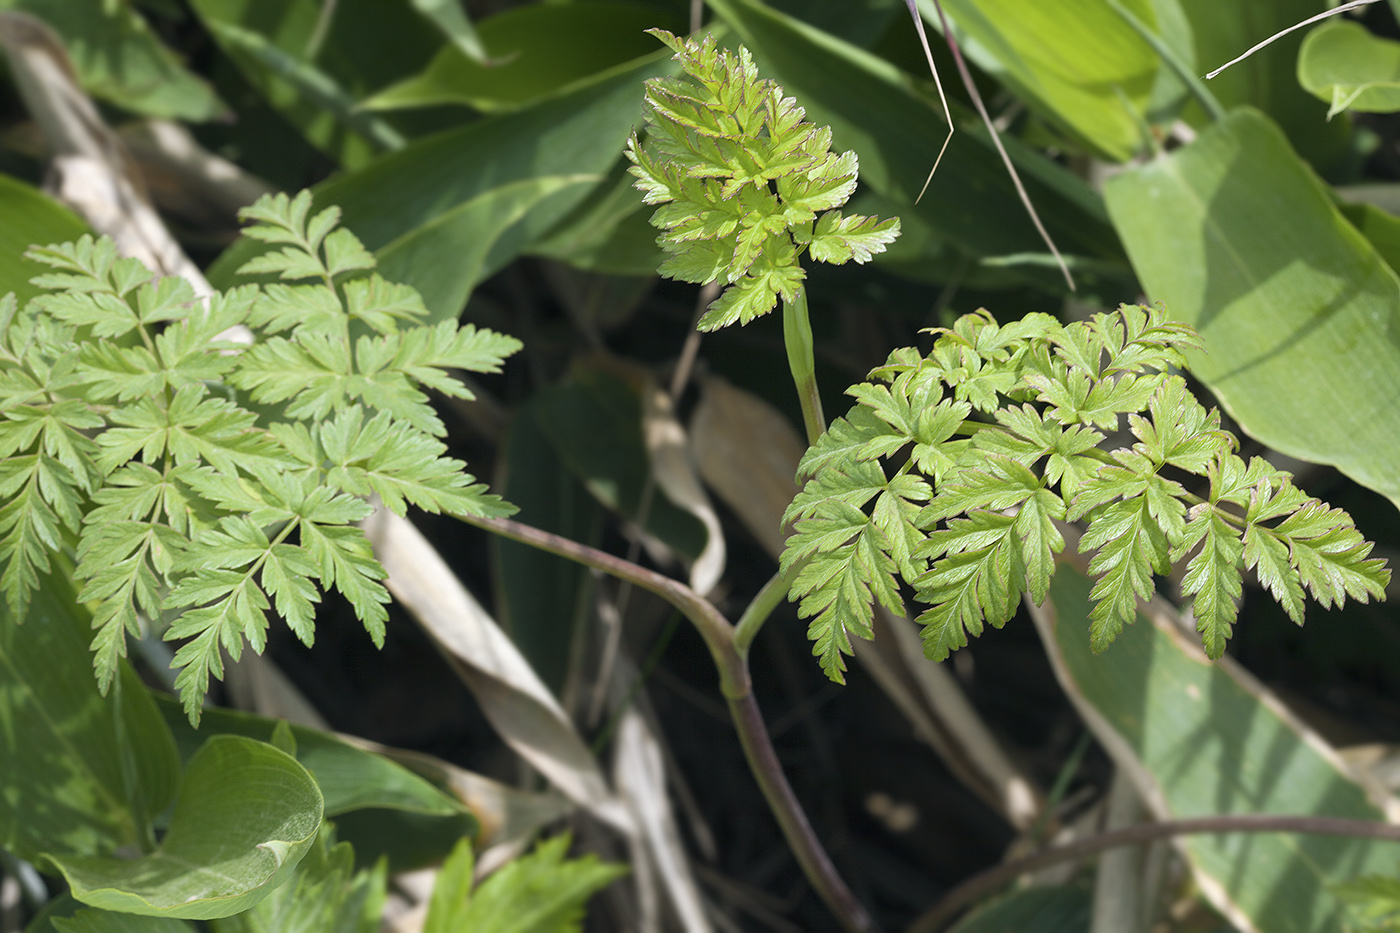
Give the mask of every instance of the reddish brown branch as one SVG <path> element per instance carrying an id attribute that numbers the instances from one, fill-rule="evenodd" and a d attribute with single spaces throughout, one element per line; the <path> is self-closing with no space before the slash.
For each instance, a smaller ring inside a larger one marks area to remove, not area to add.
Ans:
<path id="1" fill-rule="evenodd" d="M 1282 816 L 1270 814 L 1247 814 L 1198 818 L 1140 824 L 1110 831 L 1044 850 L 986 870 L 955 887 L 909 928 L 909 933 L 938 933 L 949 920 L 971 904 L 988 896 L 1024 874 L 1053 865 L 1082 858 L 1115 848 L 1139 844 L 1182 835 L 1228 833 L 1284 833 L 1343 836 L 1400 842 L 1400 826 L 1363 820 L 1312 816 Z"/>
<path id="2" fill-rule="evenodd" d="M 843 881 L 815 833 L 782 768 L 752 691 L 746 659 L 736 645 L 736 628 L 709 602 L 683 583 L 610 554 L 547 531 L 507 519 L 458 516 L 470 524 L 604 572 L 660 596 L 694 624 L 713 656 L 746 760 L 806 878 L 848 933 L 870 933 L 876 929 L 874 921 Z"/>

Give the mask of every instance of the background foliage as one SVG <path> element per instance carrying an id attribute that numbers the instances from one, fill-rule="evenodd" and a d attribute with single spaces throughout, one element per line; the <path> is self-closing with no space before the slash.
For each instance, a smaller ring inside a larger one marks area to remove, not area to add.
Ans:
<path id="1" fill-rule="evenodd" d="M 93 262 L 27 248 L 103 232 L 101 214 L 61 185 L 51 156 L 86 155 L 133 176 L 213 287 L 294 299 L 267 239 L 237 239 L 236 211 L 266 192 L 307 190 L 359 240 L 354 262 L 415 291 L 424 334 L 506 333 L 524 346 L 496 373 L 436 383 L 400 410 L 422 451 L 465 462 L 530 523 L 683 577 L 734 619 L 777 568 L 803 442 L 777 314 L 703 336 L 695 374 L 667 390 L 697 318 L 696 287 L 654 275 L 673 250 L 657 239 L 623 150 L 643 124 L 644 81 L 680 71 L 648 28 L 687 32 L 689 1 L 175 0 L 0 0 L 0 289 L 23 302 Z M 449 517 L 410 511 L 427 541 L 365 526 L 392 580 L 433 571 L 433 599 L 395 589 L 378 649 L 359 620 L 367 600 L 328 592 L 314 608 L 315 648 L 273 625 L 263 652 L 274 672 L 240 663 L 212 693 L 197 733 L 174 700 L 169 655 L 135 623 L 155 602 L 105 598 L 121 580 L 83 569 L 78 532 L 116 534 L 88 504 L 67 503 L 69 557 L 6 564 L 0 639 L 0 928 L 46 930 L 373 930 L 404 903 L 389 874 L 448 860 L 419 920 L 428 931 L 511 912 L 546 889 L 559 897 L 532 929 L 569 929 L 589 895 L 597 929 L 626 929 L 653 905 L 675 928 L 704 929 L 719 912 L 743 929 L 825 929 L 831 921 L 784 845 L 721 708 L 705 646 L 656 599 L 514 542 L 492 541 Z M 1146 298 L 1201 334 L 1201 348 L 1184 347 L 1194 390 L 1221 410 L 1244 462 L 1264 455 L 1306 494 L 1349 512 L 1382 559 L 1396 554 L 1400 472 L 1400 144 L 1397 4 L 1379 2 L 1285 38 L 1209 82 L 1188 81 L 1328 5 L 1319 0 L 947 0 L 945 9 L 1032 200 L 1077 280 L 1070 294 L 957 82 L 931 0 L 919 0 L 958 129 L 936 176 L 917 198 L 947 129 L 905 4 L 892 0 L 710 0 L 704 18 L 721 48 L 744 46 L 861 169 L 848 214 L 900 219 L 901 236 L 866 264 L 803 263 L 822 397 L 829 412 L 896 347 L 934 348 L 930 334 L 985 305 L 1004 325 L 1037 311 L 1055 328 Z M 850 885 L 888 929 L 909 927 L 947 889 L 1016 846 L 1132 820 L 1265 812 L 1391 820 L 1400 660 L 1389 603 L 1324 607 L 1295 626 L 1289 597 L 1262 571 L 1220 588 L 1207 630 L 1224 627 L 1238 585 L 1238 617 L 1224 662 L 1201 653 L 1201 576 L 1139 573 L 1145 604 L 1114 607 L 1126 627 L 1106 653 L 1091 654 L 1092 585 L 1071 541 L 1048 574 L 1026 576 L 1038 607 L 1004 594 L 1007 623 L 931 666 L 893 584 L 841 688 L 815 664 L 797 605 L 781 607 L 753 645 L 754 685 L 797 793 Z M 1235 833 L 1197 837 L 1180 850 L 1106 856 L 1046 885 L 1011 889 L 963 922 L 963 930 L 1330 930 L 1383 928 L 1395 909 L 1393 844 Z M 292 400 L 317 322 L 263 310 L 254 327 L 284 330 L 285 354 L 241 361 L 238 402 L 260 417 Z M 205 378 L 202 370 L 148 386 L 135 331 L 187 296 L 151 286 L 125 333 L 108 333 L 111 408 Z M 97 107 L 81 120 L 33 90 L 44 61 L 59 60 Z M 220 775 L 254 768 L 287 806 L 256 828 L 237 825 L 252 805 Z M 0 537 L 19 533 L 25 480 L 53 507 L 55 484 L 34 474 L 1 476 Z M 193 890 L 169 865 L 229 856 L 236 891 Z M 6 444 L 34 428 L 6 366 Z M 73 300 L 50 310 L 61 329 L 97 321 Z M 107 639 L 100 693 L 88 649 L 94 619 Z M 855 411 L 893 411 L 871 382 Z M 82 150 L 80 127 L 106 124 L 102 145 Z M 309 431 L 350 424 L 308 408 Z M 398 329 L 367 314 L 354 338 Z M 473 865 L 509 866 L 472 890 Z M 365 477 L 345 493 L 395 496 Z M 432 365 L 474 368 L 450 352 Z"/>

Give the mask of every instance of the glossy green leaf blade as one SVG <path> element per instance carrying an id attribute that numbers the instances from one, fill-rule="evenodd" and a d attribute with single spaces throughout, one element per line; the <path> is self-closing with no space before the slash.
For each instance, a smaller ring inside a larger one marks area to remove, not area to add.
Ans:
<path id="1" fill-rule="evenodd" d="M 1259 112 L 1245 109 L 1204 133 L 1191 145 L 1109 181 L 1104 188 L 1108 206 L 1148 295 L 1203 334 L 1207 353 L 1191 355 L 1192 372 L 1210 388 L 1247 434 L 1290 456 L 1331 465 L 1400 504 L 1400 406 L 1400 340 L 1395 333 L 1400 306 L 1400 279 L 1345 218 L 1275 125 Z"/>
<path id="2" fill-rule="evenodd" d="M 734 27 L 766 76 L 771 76 L 806 107 L 808 121 L 832 126 L 835 149 L 856 151 L 860 158 L 860 182 L 895 204 L 901 215 L 917 216 L 973 257 L 1005 257 L 1046 252 L 1024 210 L 988 136 L 967 108 L 955 106 L 953 113 L 959 129 L 921 202 L 914 204 L 948 131 L 938 102 L 911 91 L 911 77 L 880 58 L 752 0 L 714 0 L 710 5 Z M 1063 253 L 1120 262 L 1122 250 L 1108 225 L 1101 201 L 1083 182 L 1012 138 L 1005 143 L 1046 226 Z M 1048 268 L 1047 284 L 1058 273 Z"/>
<path id="3" fill-rule="evenodd" d="M 968 56 L 1082 144 L 1114 160 L 1123 161 L 1145 145 L 1140 121 L 1171 113 L 1154 94 L 1163 66 L 1149 44 L 1104 0 L 1063 0 L 1053 3 L 1024 0 L 948 0 L 943 5 Z M 1160 5 L 1166 14 L 1160 17 L 1151 0 L 1124 0 L 1123 6 L 1156 33 L 1164 33 L 1169 45 L 1177 46 L 1186 65 L 1191 66 L 1194 55 L 1184 17 L 1174 3 Z M 919 4 L 925 20 L 936 27 L 939 21 L 930 1 Z"/>
<path id="4" fill-rule="evenodd" d="M 530 245 L 526 251 L 532 255 L 543 256 L 565 262 L 579 269 L 606 274 L 651 279 L 666 256 L 657 244 L 656 230 L 648 221 L 653 210 L 646 206 L 630 175 L 624 173 L 625 162 L 620 162 L 602 183 L 595 188 L 588 198 L 543 237 Z"/>
<path id="5" fill-rule="evenodd" d="M 434 229 L 443 242 L 434 244 L 422 230 L 463 205 L 516 183 L 553 184 L 544 179 L 605 174 L 619 158 L 625 138 L 640 115 L 643 80 L 672 70 L 672 65 L 659 54 L 622 71 L 604 76 L 566 95 L 548 99 L 517 112 L 485 119 L 414 143 L 360 171 L 327 182 L 315 190 L 316 205 L 340 205 L 344 223 L 373 251 L 384 250 L 396 241 L 413 242 L 415 250 L 449 251 L 462 245 L 463 227 L 449 223 Z M 493 273 L 561 219 L 587 196 L 592 185 L 567 184 L 545 197 L 493 242 L 481 263 L 481 277 Z M 208 273 L 217 288 L 239 281 L 235 270 L 265 247 L 245 238 L 220 256 Z M 405 284 L 443 291 L 444 272 L 415 263 L 394 269 Z M 483 217 L 499 216 L 487 204 L 511 206 L 513 195 L 499 194 L 499 201 L 483 202 Z M 530 184 L 522 184 L 515 196 L 529 194 Z"/>
<path id="6" fill-rule="evenodd" d="M 76 604 L 70 584 L 56 576 L 45 579 L 34 595 L 22 625 L 0 603 L 0 789 L 0 846 L 31 861 L 44 851 L 89 855 L 107 854 L 121 846 L 140 846 L 146 839 L 150 822 L 173 798 L 179 778 L 179 762 L 171 736 L 137 676 L 125 664 L 107 697 L 101 696 L 91 669 L 89 614 Z"/>
<path id="7" fill-rule="evenodd" d="M 1400 269 L 1400 218 L 1393 213 L 1368 203 L 1342 203 L 1338 207 L 1345 218 L 1370 242 L 1380 256 L 1393 270 Z"/>
<path id="8" fill-rule="evenodd" d="M 1298 58 L 1298 80 L 1306 90 L 1329 104 L 1328 118 L 1344 110 L 1386 113 L 1400 111 L 1400 42 L 1376 37 L 1360 23 L 1335 19 L 1318 27 L 1304 39 Z"/>
<path id="9" fill-rule="evenodd" d="M 355 854 L 348 843 L 334 843 L 332 830 L 324 825 L 315 842 L 298 865 L 292 877 L 251 909 L 230 917 L 213 920 L 210 925 L 215 933 L 378 933 L 387 892 L 387 869 L 383 862 L 370 869 L 354 871 Z"/>
<path id="10" fill-rule="evenodd" d="M 133 112 L 150 117 L 196 121 L 206 121 L 227 116 L 228 110 L 209 84 L 185 68 L 178 56 L 161 42 L 144 18 L 129 3 L 94 3 L 89 0 L 0 0 L 0 10 L 18 10 L 40 17 L 60 35 L 84 89 L 96 97 Z"/>
<path id="11" fill-rule="evenodd" d="M 557 692 L 563 690 L 574 630 L 591 576 L 585 567 L 523 544 L 494 535 L 491 541 L 498 619 L 548 687 Z M 501 493 L 521 508 L 519 520 L 595 547 L 602 527 L 600 506 L 558 456 L 555 447 L 537 422 L 538 399 L 520 406 L 513 415 L 500 462 Z M 544 578 L 552 582 L 547 588 L 538 584 Z"/>
<path id="12" fill-rule="evenodd" d="M 512 109 L 563 89 L 594 74 L 657 51 L 655 42 L 644 30 L 654 27 L 681 29 L 684 23 L 672 11 L 660 10 L 656 5 L 609 1 L 583 4 L 523 6 L 503 11 L 481 22 L 477 33 L 498 61 L 485 63 L 466 54 L 455 45 L 443 47 L 421 72 L 372 96 L 363 106 L 371 109 L 388 109 L 446 104 L 470 106 L 485 112 Z"/>
<path id="13" fill-rule="evenodd" d="M 245 74 L 265 74 L 263 80 L 274 103 L 280 98 L 289 96 L 321 115 L 332 116 L 335 121 L 333 139 L 320 143 L 321 133 L 311 130 L 306 133 L 308 139 L 353 165 L 358 160 L 352 151 L 335 151 L 334 139 L 348 129 L 368 143 L 371 152 L 391 151 L 404 146 L 405 138 L 386 122 L 372 114 L 359 111 L 353 98 L 330 76 L 310 62 L 302 60 L 271 43 L 261 33 L 232 24 L 210 21 L 209 29 L 229 56 L 244 63 Z"/>
<path id="14" fill-rule="evenodd" d="M 397 126 L 357 107 L 371 93 L 418 70 L 444 43 L 439 29 L 412 9 L 409 0 L 341 0 L 323 21 L 323 4 L 317 0 L 193 0 L 191 6 L 207 30 L 252 86 L 311 143 L 349 169 L 363 165 L 376 153 L 392 146 Z"/>
<path id="15" fill-rule="evenodd" d="M 385 854 L 392 871 L 415 870 L 440 861 L 460 837 L 477 835 L 481 828 L 475 814 L 451 790 L 422 777 L 378 753 L 358 747 L 334 735 L 306 727 L 290 727 L 296 746 L 296 758 L 314 777 L 323 795 L 326 817 L 335 819 L 338 838 L 351 843 L 366 861 Z M 199 730 L 191 727 L 177 699 L 156 694 L 156 702 L 174 734 L 182 757 L 188 760 L 210 734 L 233 734 L 266 741 L 280 722 L 238 710 L 206 709 Z"/>
<path id="16" fill-rule="evenodd" d="M 604 366 L 579 363 L 565 381 L 543 391 L 533 406 L 539 428 L 552 443 L 558 459 L 601 503 L 634 521 L 640 517 L 641 495 L 651 463 L 642 434 L 642 403 L 637 386 Z M 703 524 L 661 494 L 651 500 L 646 519 L 646 530 L 689 559 L 695 559 L 704 548 L 706 534 Z"/>
<path id="17" fill-rule="evenodd" d="M 456 319 L 473 289 L 486 277 L 488 256 L 500 238 L 535 206 L 570 187 L 586 191 L 596 185 L 603 176 L 582 174 L 538 177 L 502 185 L 458 206 L 385 245 L 376 252 L 380 273 L 392 282 L 412 281 L 430 313 L 429 321 Z"/>
<path id="18" fill-rule="evenodd" d="M 313 841 L 322 821 L 323 801 L 312 775 L 291 757 L 267 744 L 236 736 L 215 736 L 190 760 L 167 833 L 155 853 L 131 860 L 48 854 L 46 860 L 64 875 L 77 899 L 89 905 L 129 913 L 190 919 L 226 917 L 254 906 L 291 875 Z"/>
<path id="19" fill-rule="evenodd" d="M 1088 635 L 1090 578 L 1069 561 L 1061 561 L 1046 603 L 1031 610 L 1061 684 L 1103 746 L 1131 779 L 1143 800 L 1158 819 L 1249 813 L 1310 815 L 1381 821 L 1388 817 L 1337 754 L 1281 705 L 1280 701 L 1230 659 L 1210 663 L 1171 608 L 1159 600 L 1130 624 L 1104 654 L 1094 655 Z M 1333 933 L 1340 930 L 1340 904 L 1326 886 L 1358 874 L 1393 871 L 1398 849 L 1392 844 L 1342 837 L 1271 834 L 1223 834 L 1185 836 L 1183 845 L 1200 887 L 1219 910 L 1251 929 L 1276 933 Z"/>
<path id="20" fill-rule="evenodd" d="M 475 826 L 461 804 L 419 776 L 377 754 L 356 747 L 331 734 L 304 726 L 292 726 L 297 761 L 311 773 L 323 795 L 325 815 L 329 818 L 362 808 L 390 809 L 454 819 L 466 816 L 468 824 L 461 828 L 464 834 L 474 834 Z M 199 729 L 190 726 L 177 699 L 157 694 L 156 703 L 174 735 L 182 757 L 188 761 L 211 735 L 234 735 L 266 741 L 279 721 L 245 712 L 214 708 L 205 711 Z"/>
<path id="21" fill-rule="evenodd" d="M 855 4 L 847 0 L 769 0 L 769 6 L 801 19 L 816 27 L 864 48 L 871 48 L 885 35 L 892 22 L 907 17 L 907 8 L 903 0 L 864 0 Z"/>
<path id="22" fill-rule="evenodd" d="M 185 920 L 127 914 L 89 908 L 77 912 L 70 918 L 57 918 L 52 921 L 52 929 L 58 933 L 194 933 L 195 928 Z"/>
<path id="23" fill-rule="evenodd" d="M 28 281 L 44 271 L 43 267 L 23 258 L 24 251 L 31 245 L 44 245 L 75 240 L 90 231 L 85 223 L 66 208 L 37 189 L 7 175 L 0 174 L 0 215 L 6 219 L 0 226 L 0 295 L 14 291 L 21 304 L 41 291 Z"/>
<path id="24" fill-rule="evenodd" d="M 1205 83 L 1210 91 L 1228 109 L 1240 106 L 1257 107 L 1276 121 L 1305 160 L 1327 173 L 1337 169 L 1351 157 L 1351 131 L 1348 119 L 1325 121 L 1326 107 L 1298 84 L 1296 66 L 1303 30 L 1285 36 Z M 1199 72 L 1207 72 L 1225 64 L 1253 45 L 1321 11 L 1319 0 L 1271 0 L 1265 4 L 1252 0 L 1178 0 L 1189 22 Z M 1189 102 L 1182 115 L 1197 128 L 1205 129 L 1213 121 L 1195 102 Z"/>
<path id="25" fill-rule="evenodd" d="M 464 54 L 474 61 L 483 62 L 487 61 L 487 53 L 479 32 L 458 0 L 411 0 L 413 8 L 430 22 Z"/>
<path id="26" fill-rule="evenodd" d="M 952 929 L 951 933 L 1082 933 L 1091 928 L 1093 893 L 1083 886 L 1071 884 L 1062 886 L 1035 886 L 1013 891 L 1004 897 L 981 906 Z"/>

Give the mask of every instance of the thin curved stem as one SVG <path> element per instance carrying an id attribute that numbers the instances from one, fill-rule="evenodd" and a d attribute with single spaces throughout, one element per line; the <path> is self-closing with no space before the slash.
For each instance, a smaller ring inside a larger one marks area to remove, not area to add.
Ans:
<path id="1" fill-rule="evenodd" d="M 950 50 L 960 77 L 978 113 L 986 127 L 1019 196 L 1041 238 L 1054 257 L 1071 292 L 1076 290 L 1076 285 L 1068 265 L 1042 222 L 1012 161 L 1003 144 L 995 124 L 988 112 L 973 78 L 965 62 L 957 40 L 948 22 L 940 0 L 933 0 L 933 5 L 938 16 L 945 40 Z"/>
<path id="2" fill-rule="evenodd" d="M 746 757 L 766 799 L 806 876 L 848 933 L 866 933 L 877 929 L 873 919 L 846 886 L 815 834 L 783 771 L 755 698 L 750 694 L 742 698 L 730 698 L 729 705 Z"/>
<path id="3" fill-rule="evenodd" d="M 1286 35 L 1328 17 L 1380 1 L 1378 0 L 1351 0 L 1337 7 L 1308 18 L 1276 33 L 1225 64 L 1211 71 L 1204 77 L 1208 80 L 1212 79 L 1225 70 L 1237 63 L 1249 57 Z"/>
<path id="4" fill-rule="evenodd" d="M 634 563 L 553 533 L 508 519 L 458 515 L 461 520 L 494 533 L 602 571 L 655 594 L 676 608 L 694 625 L 709 649 L 719 671 L 722 691 L 727 698 L 746 695 L 751 691 L 747 668 L 733 647 L 734 626 L 710 603 L 685 584 Z"/>
<path id="5" fill-rule="evenodd" d="M 927 190 L 955 132 L 955 127 L 941 79 L 935 63 L 921 16 L 917 8 L 916 0 L 906 0 L 908 8 L 926 57 L 949 129 L 947 134 L 923 187 L 915 200 L 915 206 L 919 203 Z"/>
<path id="6" fill-rule="evenodd" d="M 748 653 L 753 641 L 767 619 L 781 602 L 786 598 L 791 586 L 791 578 L 799 567 L 794 567 L 792 574 L 777 573 L 767 582 L 755 596 L 738 621 L 734 636 L 734 647 L 747 664 Z"/>
<path id="7" fill-rule="evenodd" d="M 996 866 L 974 876 L 951 890 L 909 928 L 909 933 L 938 933 L 950 919 L 966 907 L 987 896 L 1024 874 L 1050 866 L 1090 856 L 1110 849 L 1184 835 L 1230 833 L 1285 833 L 1342 836 L 1400 842 L 1400 826 L 1363 820 L 1308 816 L 1282 816 L 1270 814 L 1246 814 L 1187 819 L 1139 824 L 1110 831 L 1051 848 Z"/>
<path id="8" fill-rule="evenodd" d="M 509 519 L 459 515 L 468 524 L 605 572 L 659 596 L 681 612 L 695 626 L 712 654 L 746 760 L 805 876 L 844 929 L 852 933 L 869 933 L 876 929 L 874 921 L 841 878 L 816 835 L 784 773 L 752 691 L 746 657 L 737 647 L 739 632 L 716 608 L 685 584 L 615 556 L 552 533 Z M 771 581 L 759 595 L 766 603 L 774 589 L 783 591 Z M 745 617 L 758 618 L 760 610 L 751 606 Z M 749 632 L 755 631 L 760 622 L 750 621 Z"/>

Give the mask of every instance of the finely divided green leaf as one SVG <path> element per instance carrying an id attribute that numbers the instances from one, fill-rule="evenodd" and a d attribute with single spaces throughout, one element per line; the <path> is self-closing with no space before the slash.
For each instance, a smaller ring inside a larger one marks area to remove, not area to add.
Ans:
<path id="1" fill-rule="evenodd" d="M 176 685 L 190 721 L 197 721 L 210 676 L 222 676 L 223 653 L 237 659 L 245 644 L 261 652 L 272 610 L 308 645 L 313 641 L 316 606 L 328 586 L 346 596 L 377 642 L 382 642 L 388 597 L 382 569 L 355 523 L 369 514 L 372 495 L 402 515 L 408 505 L 465 515 L 506 515 L 513 509 L 486 491 L 434 436 L 445 432 L 423 389 L 466 399 L 473 396 L 453 371 L 496 372 L 521 345 L 512 337 L 454 322 L 417 325 L 427 312 L 416 291 L 369 273 L 374 260 L 353 234 L 338 227 L 338 208 L 312 213 L 310 194 L 267 196 L 243 211 L 250 236 L 278 247 L 253 268 L 295 284 L 247 285 L 197 301 L 188 282 L 156 277 L 105 238 L 31 249 L 29 256 L 50 269 L 34 281 L 43 293 L 21 313 L 12 298 L 0 300 L 0 586 L 13 613 L 22 613 L 54 553 L 76 543 L 75 575 L 95 608 L 93 650 L 99 685 L 106 690 L 126 650 L 126 637 L 173 620 L 164 636 L 175 642 Z M 259 416 L 236 405 L 233 388 L 272 409 Z M 230 338 L 244 325 L 259 339 L 251 348 Z M 352 341 L 352 328 L 372 330 Z"/>
<path id="2" fill-rule="evenodd" d="M 1165 573 L 1168 569 L 1168 543 L 1160 528 L 1151 517 L 1146 497 L 1112 503 L 1096 516 L 1080 542 L 1080 552 L 1098 551 L 1090 562 L 1089 571 L 1099 578 L 1091 593 L 1094 604 L 1091 616 L 1091 641 L 1094 651 L 1101 652 L 1109 646 L 1125 624 L 1135 620 L 1138 599 L 1146 600 L 1154 593 L 1153 573 Z"/>
<path id="3" fill-rule="evenodd" d="M 1243 553 L 1240 530 L 1223 519 L 1218 512 L 1207 509 L 1187 523 L 1183 543 L 1172 556 L 1176 559 L 1184 552 L 1199 545 L 1200 549 L 1190 562 L 1182 582 L 1182 593 L 1194 596 L 1193 612 L 1207 655 L 1214 659 L 1221 657 L 1237 614 L 1236 600 L 1241 596 L 1241 565 Z"/>

